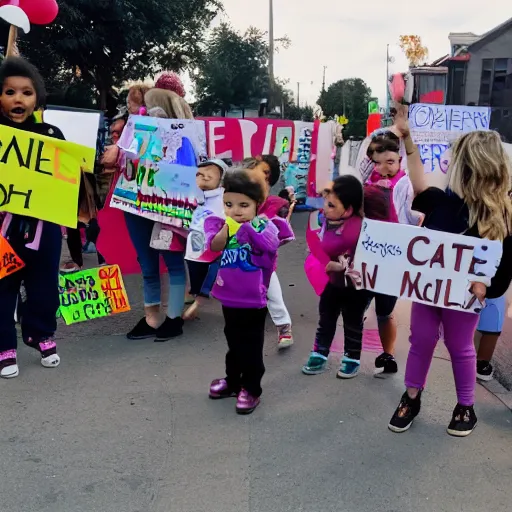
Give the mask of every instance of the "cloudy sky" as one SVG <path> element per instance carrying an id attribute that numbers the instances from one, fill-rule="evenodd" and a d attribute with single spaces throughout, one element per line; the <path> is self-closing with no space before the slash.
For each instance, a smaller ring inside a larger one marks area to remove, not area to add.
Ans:
<path id="1" fill-rule="evenodd" d="M 398 71 L 406 70 L 406 62 L 397 45 L 399 36 L 403 34 L 416 34 L 421 36 L 424 44 L 429 48 L 429 59 L 433 60 L 449 53 L 448 32 L 471 32 L 482 34 L 511 17 L 510 0 L 488 0 L 487 4 L 481 0 L 430 0 L 420 2 L 416 0 L 394 0 L 387 2 L 379 0 L 367 0 L 363 3 L 334 0 L 274 0 L 274 27 L 275 39 L 285 35 L 290 36 L 292 47 L 275 55 L 275 75 L 290 80 L 290 88 L 296 92 L 298 81 L 301 85 L 301 104 L 305 101 L 314 105 L 321 87 L 323 66 L 327 66 L 326 75 L 327 85 L 340 79 L 360 76 L 371 88 L 374 96 L 385 99 L 386 55 L 386 45 L 390 44 L 390 53 L 397 59 L 393 67 Z M 223 0 L 226 13 L 215 22 L 228 21 L 241 32 L 251 25 L 268 31 L 269 0 Z"/>

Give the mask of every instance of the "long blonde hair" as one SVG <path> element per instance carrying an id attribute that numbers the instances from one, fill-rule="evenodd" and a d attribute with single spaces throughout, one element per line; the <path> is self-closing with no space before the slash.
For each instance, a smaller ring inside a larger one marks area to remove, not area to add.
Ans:
<path id="1" fill-rule="evenodd" d="M 512 202 L 509 195 L 511 176 L 511 167 L 510 160 L 504 149 L 499 135 L 493 131 L 475 131 L 464 135 L 457 140 L 452 149 L 450 168 L 449 188 L 457 195 L 464 200 L 469 210 L 469 226 L 477 226 L 480 236 L 492 240 L 503 240 L 512 233 Z"/>
<path id="2" fill-rule="evenodd" d="M 177 94 L 171 91 L 157 88 L 152 88 L 145 95 L 145 100 L 148 113 L 151 109 L 158 108 L 164 111 L 169 119 L 193 119 L 193 116 L 191 108 L 185 100 Z"/>

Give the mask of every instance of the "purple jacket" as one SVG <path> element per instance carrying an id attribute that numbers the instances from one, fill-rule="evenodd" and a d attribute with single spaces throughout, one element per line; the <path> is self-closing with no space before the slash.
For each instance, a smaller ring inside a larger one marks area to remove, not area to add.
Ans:
<path id="1" fill-rule="evenodd" d="M 266 307 L 267 303 L 267 292 L 277 256 L 277 251 L 281 244 L 293 239 L 294 235 L 288 223 L 282 219 L 272 219 L 258 218 L 261 224 L 256 229 L 251 222 L 243 223 L 236 233 L 229 238 L 220 260 L 220 265 L 212 294 L 223 306 L 231 308 L 258 309 Z M 225 220 L 211 216 L 203 223 L 208 245 L 224 225 Z"/>

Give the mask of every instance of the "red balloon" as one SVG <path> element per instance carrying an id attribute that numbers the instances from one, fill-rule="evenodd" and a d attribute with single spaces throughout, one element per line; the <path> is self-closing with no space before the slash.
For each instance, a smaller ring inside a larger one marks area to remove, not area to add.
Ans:
<path id="1" fill-rule="evenodd" d="M 27 15 L 31 23 L 35 24 L 44 25 L 52 23 L 57 16 L 59 9 L 56 0 L 19 0 L 19 6 Z"/>

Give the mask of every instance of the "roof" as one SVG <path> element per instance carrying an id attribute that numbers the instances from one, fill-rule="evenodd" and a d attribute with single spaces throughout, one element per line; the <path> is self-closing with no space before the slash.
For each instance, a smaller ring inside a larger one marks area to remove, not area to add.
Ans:
<path id="1" fill-rule="evenodd" d="M 491 30 L 482 35 L 477 41 L 469 45 L 468 50 L 473 51 L 477 50 L 483 46 L 499 36 L 508 30 L 512 29 L 512 18 L 510 18 L 504 22 Z"/>

